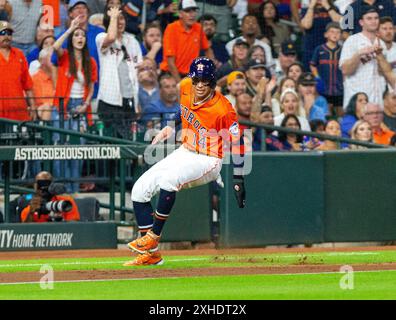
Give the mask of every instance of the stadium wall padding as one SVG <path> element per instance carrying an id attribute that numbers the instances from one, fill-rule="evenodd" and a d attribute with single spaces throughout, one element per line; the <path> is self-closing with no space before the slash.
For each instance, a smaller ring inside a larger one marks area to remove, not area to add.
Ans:
<path id="1" fill-rule="evenodd" d="M 203 242 L 211 240 L 210 225 L 211 209 L 209 191 L 209 184 L 195 188 L 183 190 L 177 193 L 175 205 L 164 229 L 161 241 L 199 241 Z"/>
<path id="2" fill-rule="evenodd" d="M 383 241 L 396 240 L 396 195 L 394 189 L 396 185 L 396 150 L 345 151 L 335 152 L 299 153 L 254 153 L 253 158 L 253 170 L 245 179 L 247 193 L 245 209 L 238 209 L 232 188 L 232 169 L 230 165 L 224 165 L 222 172 L 225 188 L 221 190 L 220 217 L 220 246 L 225 247 L 258 247 L 268 245 L 293 244 L 302 244 L 330 242 Z"/>
<path id="3" fill-rule="evenodd" d="M 117 249 L 117 225 L 113 222 L 55 222 L 53 223 L 25 223 L 27 224 L 18 223 L 0 224 L 0 251 L 12 251 L 53 250 L 76 249 Z"/>

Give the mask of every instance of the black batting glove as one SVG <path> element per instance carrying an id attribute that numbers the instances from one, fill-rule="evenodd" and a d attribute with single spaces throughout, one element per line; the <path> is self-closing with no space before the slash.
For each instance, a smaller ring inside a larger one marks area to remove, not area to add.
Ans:
<path id="1" fill-rule="evenodd" d="M 245 192 L 244 180 L 243 176 L 239 175 L 234 175 L 233 178 L 233 187 L 236 198 L 238 205 L 239 208 L 244 208 L 245 206 L 246 190 Z"/>

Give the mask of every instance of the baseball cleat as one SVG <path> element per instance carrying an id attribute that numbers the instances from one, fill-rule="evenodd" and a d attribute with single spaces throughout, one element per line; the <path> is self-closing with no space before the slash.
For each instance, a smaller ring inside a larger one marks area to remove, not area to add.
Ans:
<path id="1" fill-rule="evenodd" d="M 123 266 L 140 266 L 157 265 L 161 265 L 165 262 L 164 261 L 161 256 L 161 255 L 158 251 L 151 253 L 147 252 L 143 254 L 138 255 L 134 260 L 124 263 Z"/>
<path id="2" fill-rule="evenodd" d="M 135 240 L 127 244 L 128 248 L 132 250 L 141 254 L 143 254 L 147 252 L 151 252 L 152 253 L 158 250 L 158 245 L 160 237 L 156 235 L 151 231 L 148 231 L 146 235 Z"/>

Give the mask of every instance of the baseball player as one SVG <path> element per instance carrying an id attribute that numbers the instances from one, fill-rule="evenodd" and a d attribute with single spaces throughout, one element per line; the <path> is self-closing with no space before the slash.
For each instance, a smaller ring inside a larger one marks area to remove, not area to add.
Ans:
<path id="1" fill-rule="evenodd" d="M 128 247 L 139 254 L 133 261 L 126 262 L 123 266 L 159 265 L 164 262 L 158 250 L 158 245 L 163 227 L 170 213 L 176 197 L 176 192 L 184 188 L 189 188 L 205 184 L 215 180 L 219 176 L 222 166 L 224 150 L 227 146 L 231 146 L 234 169 L 234 189 L 239 208 L 245 207 L 245 191 L 243 175 L 243 139 L 240 133 L 236 114 L 230 102 L 221 94 L 215 90 L 216 83 L 215 66 L 212 60 L 200 56 L 191 63 L 189 75 L 180 82 L 180 110 L 178 118 L 182 125 L 182 144 L 179 148 L 145 172 L 136 182 L 133 187 L 131 197 L 141 237 L 129 243 Z M 173 127 L 167 126 L 158 133 L 153 140 L 153 144 L 166 140 L 173 135 Z M 157 207 L 154 212 L 149 200 L 159 192 L 159 199 Z"/>

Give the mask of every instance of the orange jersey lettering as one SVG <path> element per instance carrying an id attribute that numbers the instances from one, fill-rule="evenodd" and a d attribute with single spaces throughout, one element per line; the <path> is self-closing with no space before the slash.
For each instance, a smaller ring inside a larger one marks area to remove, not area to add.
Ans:
<path id="1" fill-rule="evenodd" d="M 184 78 L 180 84 L 180 95 L 182 130 L 182 142 L 185 147 L 192 151 L 223 159 L 224 151 L 226 151 L 224 142 L 239 141 L 240 137 L 239 127 L 236 114 L 230 102 L 220 93 L 216 91 L 211 99 L 199 105 L 194 105 L 194 97 L 191 78 Z"/>

